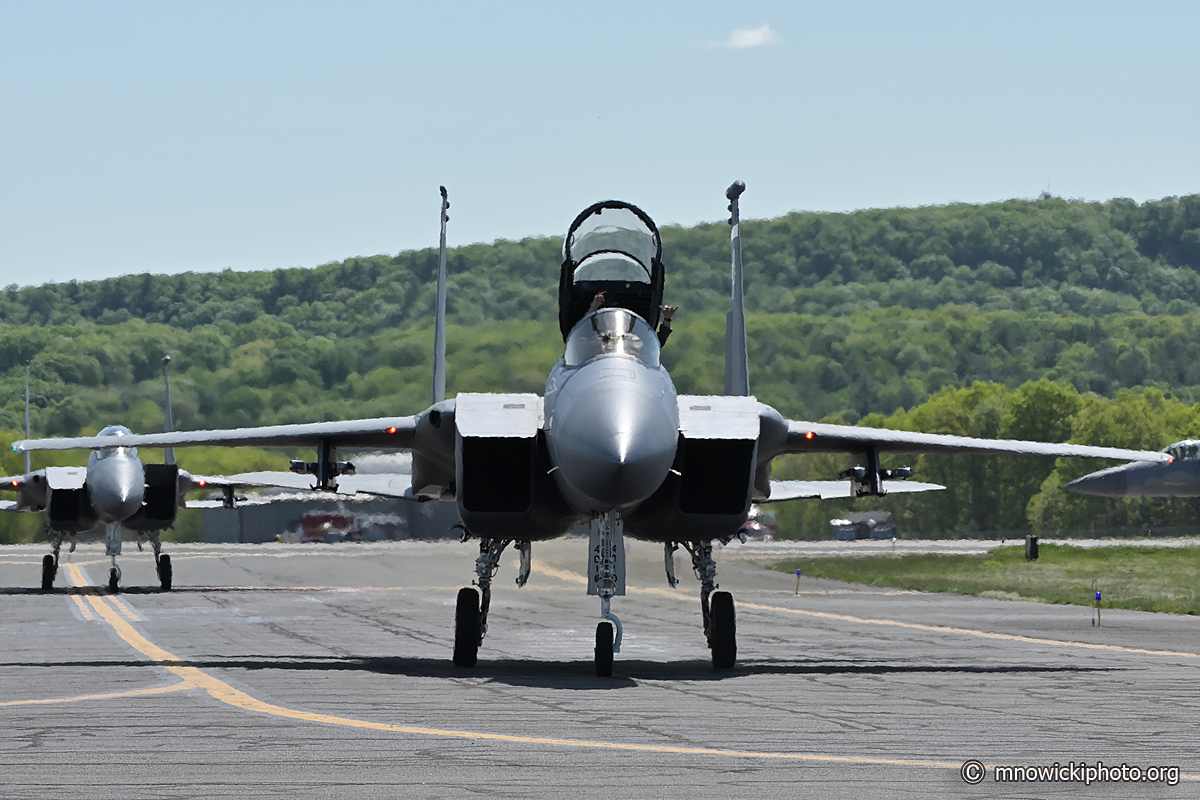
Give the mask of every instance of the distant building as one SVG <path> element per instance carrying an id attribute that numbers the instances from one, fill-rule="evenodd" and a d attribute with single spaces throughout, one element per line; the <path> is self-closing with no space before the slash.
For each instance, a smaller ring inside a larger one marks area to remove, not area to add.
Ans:
<path id="1" fill-rule="evenodd" d="M 885 511 L 869 511 L 848 513 L 845 518 L 830 520 L 832 531 L 832 538 L 836 540 L 879 539 L 891 539 L 898 536 L 898 528 L 893 513 Z"/>

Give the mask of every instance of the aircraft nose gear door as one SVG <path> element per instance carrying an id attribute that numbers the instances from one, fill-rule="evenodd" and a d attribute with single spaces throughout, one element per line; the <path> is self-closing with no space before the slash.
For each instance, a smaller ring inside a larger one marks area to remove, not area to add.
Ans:
<path id="1" fill-rule="evenodd" d="M 590 525 L 589 574 L 588 594 L 600 596 L 602 622 L 598 623 L 596 634 L 595 661 L 596 675 L 602 677 L 611 677 L 614 653 L 619 653 L 623 635 L 622 623 L 611 611 L 610 603 L 613 596 L 625 594 L 625 564 L 623 538 L 623 521 L 617 511 L 593 516 Z"/>

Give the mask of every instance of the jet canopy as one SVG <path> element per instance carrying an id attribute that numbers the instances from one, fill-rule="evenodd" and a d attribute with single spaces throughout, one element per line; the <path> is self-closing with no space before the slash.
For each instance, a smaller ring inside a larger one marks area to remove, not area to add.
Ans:
<path id="1" fill-rule="evenodd" d="M 1195 459 L 1200 458 L 1200 440 L 1184 440 L 1168 446 L 1162 450 L 1174 459 Z"/>
<path id="2" fill-rule="evenodd" d="M 663 273 L 659 232 L 651 219 L 637 207 L 620 201 L 605 201 L 586 208 L 573 222 L 564 240 L 562 269 L 560 280 L 560 329 L 565 339 L 587 312 L 593 298 L 599 292 L 605 292 L 606 306 L 629 309 L 656 327 L 662 297 Z"/>
<path id="3" fill-rule="evenodd" d="M 600 355 L 614 353 L 634 356 L 651 367 L 659 367 L 660 348 L 655 330 L 644 320 L 625 309 L 605 308 L 583 318 L 570 333 L 567 339 L 564 360 L 565 365 L 569 367 L 579 366 Z"/>
<path id="4" fill-rule="evenodd" d="M 137 448 L 121 447 L 115 442 L 111 448 L 106 448 L 94 451 L 92 455 L 92 459 L 99 460 L 104 459 L 114 455 L 124 455 L 137 456 Z M 97 436 L 108 437 L 120 437 L 132 435 L 132 431 L 126 427 L 121 425 L 113 425 L 105 428 L 98 432 Z"/>

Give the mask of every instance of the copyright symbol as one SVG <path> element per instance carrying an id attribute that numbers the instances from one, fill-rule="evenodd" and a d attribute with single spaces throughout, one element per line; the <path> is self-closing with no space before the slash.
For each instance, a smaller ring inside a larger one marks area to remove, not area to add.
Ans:
<path id="1" fill-rule="evenodd" d="M 963 780 L 968 784 L 974 785 L 980 783 L 984 780 L 986 773 L 986 769 L 983 763 L 978 760 L 971 759 L 963 763 L 960 769 L 960 773 Z"/>

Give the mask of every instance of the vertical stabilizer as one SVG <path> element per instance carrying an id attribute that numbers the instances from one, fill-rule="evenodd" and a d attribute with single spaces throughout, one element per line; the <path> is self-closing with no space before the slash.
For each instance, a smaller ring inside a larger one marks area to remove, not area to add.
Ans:
<path id="1" fill-rule="evenodd" d="M 170 355 L 165 355 L 161 361 L 163 369 L 165 388 L 165 422 L 164 426 L 165 432 L 169 433 L 174 432 L 172 406 L 170 392 L 168 366 L 171 360 Z M 174 448 L 169 447 L 164 449 L 164 462 L 169 465 L 175 464 Z"/>
<path id="2" fill-rule="evenodd" d="M 440 238 L 436 306 L 432 401 L 435 404 L 444 400 L 446 395 L 446 291 L 447 269 L 446 238 L 449 205 L 446 187 L 440 186 L 442 200 L 440 218 Z"/>
<path id="3" fill-rule="evenodd" d="M 728 208 L 731 214 L 729 222 L 731 226 L 731 309 L 727 317 L 724 394 L 731 396 L 749 396 L 748 357 L 743 291 L 743 271 L 740 232 L 739 198 L 745 189 L 745 184 L 739 180 L 733 183 L 725 193 L 730 202 Z"/>
<path id="4" fill-rule="evenodd" d="M 31 362 L 27 360 L 25 374 L 25 440 L 31 439 L 30 416 L 30 378 Z M 24 466 L 25 474 L 29 475 L 31 471 L 30 451 L 26 450 L 24 454 Z"/>

